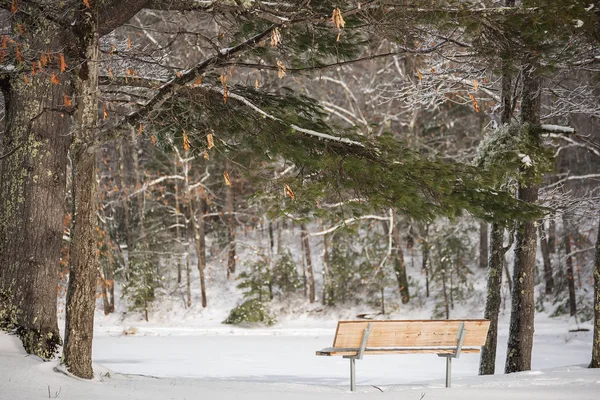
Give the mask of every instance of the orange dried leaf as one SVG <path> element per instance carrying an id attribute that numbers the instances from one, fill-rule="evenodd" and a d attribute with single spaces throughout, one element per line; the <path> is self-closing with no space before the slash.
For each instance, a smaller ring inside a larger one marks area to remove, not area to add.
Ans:
<path id="1" fill-rule="evenodd" d="M 208 151 L 204 151 L 203 153 L 204 159 L 208 160 L 210 159 L 209 156 Z"/>
<path id="2" fill-rule="evenodd" d="M 65 61 L 64 55 L 61 52 L 59 55 L 59 60 L 60 72 L 64 72 L 66 70 L 67 66 L 66 62 Z"/>
<path id="3" fill-rule="evenodd" d="M 17 12 L 18 11 L 18 7 L 17 0 L 12 0 L 11 7 L 11 11 L 13 14 Z"/>
<path id="4" fill-rule="evenodd" d="M 60 81 L 58 77 L 53 73 L 52 72 L 50 80 L 52 83 L 57 85 L 60 84 Z"/>
<path id="5" fill-rule="evenodd" d="M 103 119 L 107 119 L 108 117 L 108 109 L 106 104 L 103 104 Z"/>
<path id="6" fill-rule="evenodd" d="M 143 132 L 143 126 L 141 122 L 139 125 L 138 131 L 138 135 L 141 135 Z"/>
<path id="7" fill-rule="evenodd" d="M 45 52 L 42 52 L 42 54 L 40 60 L 42 67 L 45 67 L 47 65 L 48 61 L 48 60 L 47 56 Z"/>
<path id="8" fill-rule="evenodd" d="M 209 149 L 213 148 L 214 146 L 214 139 L 212 134 L 210 132 L 207 136 L 208 148 Z"/>
<path id="9" fill-rule="evenodd" d="M 90 1 L 88 0 L 83 0 L 83 4 L 88 8 L 91 8 Z"/>
<path id="10" fill-rule="evenodd" d="M 476 92 L 478 89 L 478 85 L 479 87 L 477 80 L 473 80 L 473 85 Z"/>
<path id="11" fill-rule="evenodd" d="M 24 83 L 27 84 L 29 83 L 29 80 L 27 74 L 25 74 L 23 75 Z"/>
<path id="12" fill-rule="evenodd" d="M 157 143 L 157 139 L 153 133 L 151 136 L 151 141 L 153 145 L 156 145 Z"/>
<path id="13" fill-rule="evenodd" d="M 341 11 L 339 7 L 336 7 L 333 11 L 333 13 L 331 19 L 336 28 L 339 30 L 345 26 L 345 22 L 342 15 Z"/>
<path id="14" fill-rule="evenodd" d="M 191 147 L 191 145 L 187 134 L 184 130 L 183 133 L 183 141 L 184 149 L 185 151 L 189 151 Z"/>
<path id="15" fill-rule="evenodd" d="M 200 75 L 194 82 L 192 85 L 192 87 L 200 86 L 202 83 L 202 78 Z"/>
<path id="16" fill-rule="evenodd" d="M 475 112 L 479 112 L 480 111 L 477 100 L 473 94 L 469 94 L 469 96 L 472 101 Z"/>
<path id="17" fill-rule="evenodd" d="M 16 57 L 19 62 L 23 62 L 24 61 L 19 47 L 18 45 L 14 45 L 16 46 Z"/>
<path id="18" fill-rule="evenodd" d="M 18 24 L 16 25 L 18 30 L 21 33 L 19 34 L 24 34 L 25 32 L 25 31 L 22 25 L 20 24 Z"/>
<path id="19" fill-rule="evenodd" d="M 288 184 L 285 184 L 284 191 L 285 189 L 285 194 L 287 195 L 293 200 L 295 199 L 295 195 L 291 188 Z"/>
<path id="20" fill-rule="evenodd" d="M 182 73 L 179 71 L 177 71 L 176 74 L 177 77 L 180 78 L 182 77 Z"/>
<path id="21" fill-rule="evenodd" d="M 65 107 L 71 107 L 72 105 L 72 99 L 68 97 L 70 96 L 64 95 L 64 103 Z"/>
<path id="22" fill-rule="evenodd" d="M 132 43 L 131 38 L 128 37 L 127 46 L 128 49 L 132 49 L 131 48 Z"/>
<path id="23" fill-rule="evenodd" d="M 279 79 L 282 79 L 286 74 L 286 68 L 284 64 L 278 59 L 277 59 L 276 63 L 278 70 L 277 74 L 278 74 Z"/>
<path id="24" fill-rule="evenodd" d="M 3 35 L 2 38 L 2 48 L 7 48 L 9 43 L 9 39 L 7 35 Z"/>
<path id="25" fill-rule="evenodd" d="M 231 186 L 232 184 L 230 177 L 227 171 L 224 171 L 223 174 L 224 179 L 227 186 Z"/>
<path id="26" fill-rule="evenodd" d="M 37 72 L 37 66 L 36 62 L 32 62 L 32 71 L 31 73 L 33 77 Z"/>
<path id="27" fill-rule="evenodd" d="M 422 77 L 423 77 L 421 72 L 418 70 L 417 69 L 417 74 L 420 82 L 421 80 L 422 82 Z"/>
<path id="28" fill-rule="evenodd" d="M 223 92 L 223 98 L 224 104 L 226 104 L 229 96 L 228 92 L 229 92 L 227 87 L 225 85 Z"/>
<path id="29" fill-rule="evenodd" d="M 255 79 L 255 85 L 254 85 L 257 90 L 259 87 L 259 83 L 258 79 Z"/>

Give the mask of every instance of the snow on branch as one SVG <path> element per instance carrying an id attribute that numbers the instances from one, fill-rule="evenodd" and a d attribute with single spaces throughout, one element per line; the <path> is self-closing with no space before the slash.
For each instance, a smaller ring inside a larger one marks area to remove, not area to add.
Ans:
<path id="1" fill-rule="evenodd" d="M 309 236 L 322 236 L 332 232 L 344 226 L 353 222 L 364 220 L 370 220 L 368 219 L 374 220 L 389 221 L 391 217 L 384 217 L 376 215 L 365 215 L 365 216 L 349 218 L 340 223 L 322 231 L 310 233 Z"/>
<path id="2" fill-rule="evenodd" d="M 571 127 L 565 126 L 546 124 L 542 124 L 541 127 L 542 131 L 548 133 L 572 134 L 576 133 L 575 129 Z"/>

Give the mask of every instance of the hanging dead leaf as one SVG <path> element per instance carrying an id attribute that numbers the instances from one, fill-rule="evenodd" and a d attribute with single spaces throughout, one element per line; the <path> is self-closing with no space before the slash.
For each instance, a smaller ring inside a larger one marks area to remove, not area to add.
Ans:
<path id="1" fill-rule="evenodd" d="M 192 87 L 196 87 L 201 86 L 202 82 L 202 76 L 198 76 L 200 77 L 196 77 L 198 78 L 193 82 Z"/>
<path id="2" fill-rule="evenodd" d="M 420 82 L 421 81 L 422 81 L 423 76 L 421 72 L 418 70 L 416 71 Z"/>
<path id="3" fill-rule="evenodd" d="M 105 102 L 103 105 L 103 119 L 107 119 L 108 117 L 108 110 L 107 105 Z"/>
<path id="4" fill-rule="evenodd" d="M 191 146 L 187 133 L 186 133 L 184 129 L 183 134 L 183 143 L 184 149 L 186 152 L 190 150 Z"/>
<path id="5" fill-rule="evenodd" d="M 474 95 L 473 94 L 469 94 L 469 96 L 473 104 L 473 105 L 475 112 L 479 112 L 480 110 L 478 103 Z"/>
<path id="6" fill-rule="evenodd" d="M 16 57 L 19 62 L 23 62 L 24 61 L 19 47 L 18 45 L 15 45 L 16 50 Z"/>
<path id="7" fill-rule="evenodd" d="M 11 11 L 14 15 L 18 10 L 18 5 L 17 0 L 12 0 L 11 7 Z"/>
<path id="8" fill-rule="evenodd" d="M 111 80 L 114 79 L 114 74 L 112 68 L 109 67 L 108 69 L 108 73 Z"/>
<path id="9" fill-rule="evenodd" d="M 91 8 L 90 1 L 88 0 L 83 0 L 83 4 L 88 8 Z"/>
<path id="10" fill-rule="evenodd" d="M 52 83 L 57 85 L 60 84 L 60 81 L 57 76 L 53 73 L 52 72 L 50 80 Z"/>
<path id="11" fill-rule="evenodd" d="M 288 184 L 285 184 L 284 191 L 285 189 L 285 194 L 291 198 L 293 200 L 295 199 L 295 195 L 291 188 Z"/>
<path id="12" fill-rule="evenodd" d="M 151 136 L 151 141 L 153 145 L 156 145 L 157 143 L 157 139 L 153 133 Z"/>
<path id="13" fill-rule="evenodd" d="M 280 79 L 282 79 L 285 75 L 286 77 L 286 70 L 287 70 L 284 64 L 278 59 L 277 59 L 276 63 L 278 70 L 277 74 Z"/>
<path id="14" fill-rule="evenodd" d="M 227 87 L 224 87 L 223 92 L 223 100 L 224 104 L 226 104 L 229 96 L 229 91 Z"/>
<path id="15" fill-rule="evenodd" d="M 42 52 L 42 54 L 40 60 L 42 67 L 45 67 L 47 65 L 48 61 L 48 60 L 47 56 L 45 52 Z"/>
<path id="16" fill-rule="evenodd" d="M 223 174 L 224 179 L 227 186 L 231 186 L 232 184 L 230 177 L 227 171 L 224 171 Z"/>
<path id="17" fill-rule="evenodd" d="M 338 30 L 340 30 L 345 27 L 345 22 L 342 15 L 340 8 L 336 7 L 333 11 L 333 13 L 331 19 L 333 23 Z"/>
<path id="18" fill-rule="evenodd" d="M 271 35 L 271 39 L 270 41 L 271 47 L 275 48 L 281 43 L 282 39 L 281 34 L 278 28 L 276 27 L 272 30 Z"/>
<path id="19" fill-rule="evenodd" d="M 71 107 L 72 105 L 72 99 L 70 98 L 66 95 L 64 95 L 64 103 L 65 107 Z"/>
<path id="20" fill-rule="evenodd" d="M 259 82 L 257 78 L 255 80 L 255 86 L 254 84 L 255 89 L 258 89 L 259 87 Z"/>
<path id="21" fill-rule="evenodd" d="M 32 76 L 36 76 L 35 75 L 37 72 L 37 64 L 36 62 L 32 62 L 32 73 L 31 71 Z"/>
<path id="22" fill-rule="evenodd" d="M 176 74 L 177 77 L 180 78 L 182 77 L 182 73 L 181 71 L 177 71 Z"/>
<path id="23" fill-rule="evenodd" d="M 203 156 L 205 160 L 209 160 L 209 155 L 208 151 L 204 151 L 203 154 Z"/>
<path id="24" fill-rule="evenodd" d="M 61 52 L 59 55 L 59 60 L 60 72 L 64 72 L 66 70 L 67 66 L 66 62 L 65 61 L 64 55 Z"/>
<path id="25" fill-rule="evenodd" d="M 29 80 L 27 74 L 25 74 L 23 75 L 24 83 L 27 84 L 29 83 Z"/>
<path id="26" fill-rule="evenodd" d="M 128 36 L 127 43 L 127 48 L 130 49 L 131 49 L 132 45 L 131 37 L 130 39 Z"/>
<path id="27" fill-rule="evenodd" d="M 22 25 L 20 24 L 18 24 L 16 25 L 18 30 L 21 33 L 19 34 L 24 34 L 25 32 L 25 31 Z"/>
<path id="28" fill-rule="evenodd" d="M 214 140 L 212 132 L 207 135 L 208 149 L 210 149 L 214 147 Z"/>
<path id="29" fill-rule="evenodd" d="M 142 135 L 143 131 L 143 126 L 141 122 L 140 122 L 138 130 L 138 135 Z"/>
<path id="30" fill-rule="evenodd" d="M 2 48 L 6 49 L 7 48 L 9 43 L 9 39 L 7 35 L 3 35 L 2 38 Z"/>
<path id="31" fill-rule="evenodd" d="M 473 82 L 472 80 L 475 91 L 479 90 L 478 89 L 478 85 L 479 87 L 477 80 L 473 80 Z"/>

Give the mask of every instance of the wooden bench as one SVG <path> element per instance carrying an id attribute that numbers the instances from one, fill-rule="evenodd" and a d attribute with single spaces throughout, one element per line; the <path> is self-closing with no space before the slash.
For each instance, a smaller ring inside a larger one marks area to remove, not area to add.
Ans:
<path id="1" fill-rule="evenodd" d="M 351 391 L 356 391 L 355 366 L 355 359 L 361 359 L 366 354 L 372 355 L 391 354 L 412 354 L 433 353 L 446 358 L 446 387 L 451 387 L 451 359 L 459 357 L 461 353 L 479 353 L 481 348 L 485 344 L 490 320 L 389 320 L 367 321 L 339 321 L 334 339 L 333 346 L 316 352 L 320 356 L 341 356 L 350 360 L 350 373 Z"/>

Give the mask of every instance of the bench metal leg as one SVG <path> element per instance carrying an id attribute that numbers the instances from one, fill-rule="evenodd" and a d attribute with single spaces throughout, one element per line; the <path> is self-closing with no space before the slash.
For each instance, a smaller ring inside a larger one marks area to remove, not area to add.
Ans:
<path id="1" fill-rule="evenodd" d="M 351 357 L 350 359 L 349 357 L 350 363 L 350 388 L 352 392 L 356 392 L 356 379 L 355 366 L 355 362 L 356 358 L 355 357 Z"/>
<path id="2" fill-rule="evenodd" d="M 452 361 L 452 357 L 446 357 L 446 388 L 447 388 L 451 387 L 451 373 Z"/>

